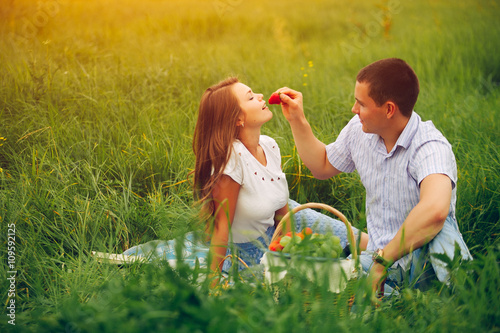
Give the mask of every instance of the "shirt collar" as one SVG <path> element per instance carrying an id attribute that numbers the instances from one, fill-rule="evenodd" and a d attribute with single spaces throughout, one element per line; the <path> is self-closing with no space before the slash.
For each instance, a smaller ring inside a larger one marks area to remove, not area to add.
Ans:
<path id="1" fill-rule="evenodd" d="M 406 149 L 408 149 L 409 145 L 410 145 L 413 138 L 418 129 L 418 125 L 419 123 L 420 117 L 416 112 L 412 112 L 412 114 L 408 122 L 403 131 L 400 135 L 397 141 L 395 146 L 400 146 Z"/>
<path id="2" fill-rule="evenodd" d="M 375 134 L 371 134 L 371 139 L 373 143 L 375 149 L 376 149 L 388 157 L 392 156 L 396 150 L 398 146 L 399 146 L 405 149 L 408 149 L 414 136 L 418 129 L 418 125 L 420 121 L 420 116 L 413 111 L 411 116 L 408 122 L 399 137 L 391 152 L 387 153 L 384 141 L 380 136 Z"/>

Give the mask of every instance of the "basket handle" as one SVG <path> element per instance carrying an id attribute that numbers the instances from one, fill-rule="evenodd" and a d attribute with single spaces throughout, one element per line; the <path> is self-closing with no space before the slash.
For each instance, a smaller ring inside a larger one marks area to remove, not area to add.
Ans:
<path id="1" fill-rule="evenodd" d="M 271 240 L 271 242 L 277 239 L 281 233 L 285 222 L 289 219 L 291 214 L 294 214 L 299 211 L 308 208 L 313 208 L 322 209 L 330 212 L 338 217 L 345 225 L 347 229 L 347 237 L 351 248 L 352 258 L 357 260 L 357 253 L 356 240 L 351 225 L 345 216 L 341 212 L 334 208 L 328 205 L 321 203 L 316 203 L 313 202 L 309 203 L 303 204 L 294 208 L 285 215 L 278 224 Z"/>
<path id="2" fill-rule="evenodd" d="M 218 265 L 219 271 L 226 259 L 230 258 L 233 262 L 234 264 L 235 258 L 241 263 L 242 263 L 245 268 L 249 270 L 255 279 L 257 279 L 257 278 L 253 272 L 243 259 L 242 259 L 238 256 L 234 256 L 231 254 L 227 254 Z M 243 282 L 243 280 L 240 275 L 240 278 Z"/>

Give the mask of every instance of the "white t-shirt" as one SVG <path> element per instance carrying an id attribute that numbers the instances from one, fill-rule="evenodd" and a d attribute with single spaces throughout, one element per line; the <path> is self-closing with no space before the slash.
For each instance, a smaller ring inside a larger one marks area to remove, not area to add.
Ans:
<path id="1" fill-rule="evenodd" d="M 259 142 L 265 154 L 267 162 L 266 166 L 262 165 L 238 139 L 233 144 L 233 150 L 223 174 L 228 175 L 241 186 L 238 197 L 234 218 L 232 223 L 230 239 L 233 243 L 243 243 L 252 241 L 265 234 L 266 230 L 273 225 L 275 212 L 287 204 L 289 195 L 287 181 L 285 175 L 281 169 L 281 159 L 280 150 L 275 140 L 265 135 L 261 135 Z"/>

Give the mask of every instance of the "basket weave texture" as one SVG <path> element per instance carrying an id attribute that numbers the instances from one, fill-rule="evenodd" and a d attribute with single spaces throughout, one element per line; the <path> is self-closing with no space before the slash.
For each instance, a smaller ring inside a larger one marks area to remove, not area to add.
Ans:
<path id="1" fill-rule="evenodd" d="M 307 203 L 296 207 L 284 216 L 278 224 L 271 240 L 271 242 L 276 240 L 281 235 L 284 228 L 293 214 L 304 209 L 312 208 L 325 210 L 333 214 L 337 217 L 345 224 L 347 231 L 347 238 L 351 249 L 352 259 L 337 259 L 317 258 L 289 255 L 284 254 L 280 252 L 273 252 L 269 251 L 265 253 L 261 261 L 265 268 L 265 272 L 264 276 L 266 281 L 271 284 L 279 281 L 285 277 L 287 270 L 291 269 L 303 272 L 311 282 L 325 281 L 321 278 L 328 274 L 328 287 L 331 292 L 337 293 L 343 290 L 346 286 L 348 280 L 355 278 L 360 270 L 356 265 L 358 254 L 353 230 L 351 225 L 343 213 L 330 206 L 322 203 Z"/>
<path id="2" fill-rule="evenodd" d="M 352 227 L 350 223 L 345 216 L 345 215 L 336 209 L 328 205 L 321 203 L 316 203 L 312 202 L 297 206 L 286 214 L 281 220 L 277 226 L 272 238 L 271 242 L 275 241 L 281 234 L 284 226 L 289 220 L 291 215 L 297 212 L 305 209 L 310 208 L 322 209 L 330 212 L 339 218 L 345 225 L 347 229 L 347 236 L 350 246 L 353 259 L 357 259 L 357 252 L 356 241 Z"/>

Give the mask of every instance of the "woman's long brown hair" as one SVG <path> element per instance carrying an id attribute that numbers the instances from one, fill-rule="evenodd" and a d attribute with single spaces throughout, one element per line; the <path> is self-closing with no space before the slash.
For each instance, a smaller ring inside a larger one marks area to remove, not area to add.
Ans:
<path id="1" fill-rule="evenodd" d="M 238 134 L 237 121 L 241 111 L 238 101 L 232 89 L 233 85 L 239 82 L 237 78 L 230 77 L 207 89 L 201 98 L 196 126 L 193 138 L 193 150 L 195 155 L 194 186 L 194 200 L 202 204 L 202 215 L 206 218 L 214 215 L 214 206 L 211 196 L 213 188 L 222 175 L 231 153 L 232 149 L 232 145 Z"/>

